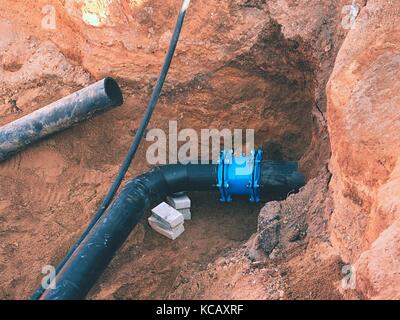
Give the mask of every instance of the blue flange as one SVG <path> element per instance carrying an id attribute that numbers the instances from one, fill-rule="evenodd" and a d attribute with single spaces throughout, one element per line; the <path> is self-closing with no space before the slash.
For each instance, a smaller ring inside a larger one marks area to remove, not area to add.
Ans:
<path id="1" fill-rule="evenodd" d="M 261 175 L 261 171 L 262 151 L 260 150 L 255 151 L 253 150 L 249 156 L 244 155 L 236 156 L 233 154 L 233 150 L 224 150 L 221 154 L 218 170 L 218 186 L 220 193 L 222 202 L 232 202 L 232 195 L 250 195 L 250 202 L 259 202 L 260 198 L 259 194 Z"/>

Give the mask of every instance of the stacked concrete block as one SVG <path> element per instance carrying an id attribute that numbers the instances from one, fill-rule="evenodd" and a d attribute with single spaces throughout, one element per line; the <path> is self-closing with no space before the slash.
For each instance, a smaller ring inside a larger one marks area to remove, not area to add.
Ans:
<path id="1" fill-rule="evenodd" d="M 182 214 L 178 211 L 166 203 L 164 202 L 152 209 L 152 216 L 148 220 L 150 226 L 157 232 L 172 240 L 176 239 L 185 231 L 184 226 L 184 218 Z"/>
<path id="2" fill-rule="evenodd" d="M 191 220 L 191 209 L 190 211 L 191 205 L 191 201 L 189 197 L 185 194 L 179 193 L 181 194 L 177 194 L 167 197 L 167 203 L 174 208 L 179 211 L 183 215 L 185 220 Z"/>

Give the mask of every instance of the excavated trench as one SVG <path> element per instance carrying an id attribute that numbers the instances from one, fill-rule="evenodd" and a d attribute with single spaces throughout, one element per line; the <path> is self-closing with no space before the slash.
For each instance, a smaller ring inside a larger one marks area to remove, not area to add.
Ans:
<path id="1" fill-rule="evenodd" d="M 313 115 L 315 83 L 312 64 L 300 48 L 300 42 L 285 40 L 277 23 L 273 23 L 262 31 L 257 42 L 250 50 L 231 61 L 217 71 L 206 76 L 196 76 L 192 82 L 173 89 L 166 90 L 162 97 L 163 103 L 183 105 L 184 111 L 182 122 L 188 119 L 192 101 L 200 99 L 210 106 L 222 106 L 225 121 L 220 121 L 219 126 L 229 124 L 225 111 L 233 118 L 243 117 L 241 122 L 242 128 L 255 128 L 256 146 L 263 147 L 266 159 L 280 160 L 285 159 L 300 161 L 304 174 L 311 175 L 307 168 L 317 169 L 318 164 L 301 160 L 310 147 L 313 133 Z M 166 299 L 179 296 L 179 291 L 193 281 L 198 275 L 213 269 L 213 264 L 225 257 L 229 257 L 249 246 L 248 241 L 259 229 L 259 213 L 264 203 L 257 205 L 248 203 L 248 199 L 242 197 L 229 204 L 219 203 L 217 193 L 195 193 L 190 195 L 193 200 L 193 220 L 185 223 L 186 231 L 180 238 L 173 242 L 164 238 L 153 231 L 147 223 L 148 212 L 90 294 L 90 299 Z M 204 128 L 210 121 L 206 114 L 202 115 L 196 114 L 196 119 Z M 201 298 L 201 279 L 197 293 L 191 293 L 193 298 Z M 250 261 L 255 259 L 250 255 Z"/>
<path id="2" fill-rule="evenodd" d="M 126 102 L 123 107 L 51 138 L 41 143 L 1 165 L 0 198 L 1 222 L 4 227 L 0 235 L 2 243 L 1 284 L 0 298 L 25 298 L 38 286 L 42 264 L 57 264 L 86 225 L 109 185 L 127 145 L 136 129 L 153 84 L 158 64 L 154 63 L 146 69 L 151 75 L 140 74 L 130 79 L 123 67 L 125 60 L 115 67 L 111 58 L 108 67 L 117 77 L 122 86 Z M 150 127 L 167 130 L 169 120 L 178 120 L 178 129 L 192 128 L 199 132 L 202 128 L 255 129 L 256 147 L 263 147 L 265 159 L 299 161 L 302 171 L 309 178 L 314 177 L 325 161 L 319 157 L 309 157 L 309 153 L 318 153 L 325 131 L 315 118 L 317 89 L 316 70 L 310 47 L 299 39 L 290 41 L 284 37 L 280 25 L 271 19 L 265 23 L 248 47 L 240 49 L 241 43 L 234 41 L 223 49 L 234 53 L 225 61 L 210 64 L 208 69 L 187 66 L 200 52 L 191 57 L 188 36 L 184 35 L 171 72 Z M 219 203 L 217 194 L 194 193 L 190 195 L 193 201 L 193 220 L 186 223 L 186 230 L 182 237 L 173 242 L 155 233 L 146 223 L 147 213 L 89 295 L 90 299 L 157 299 L 178 297 L 185 298 L 181 291 L 189 285 L 192 291 L 187 297 L 208 298 L 215 296 L 201 290 L 203 276 L 222 259 L 243 251 L 252 235 L 261 231 L 259 212 L 264 204 L 256 205 L 248 203 L 247 199 L 237 199 L 231 204 Z M 46 75 L 44 83 L 35 81 L 30 88 L 25 80 L 19 87 L 17 104 L 23 115 L 48 102 L 39 89 L 51 88 L 57 98 L 76 89 L 77 84 L 72 84 L 77 74 L 84 78 L 88 70 L 95 74 L 94 68 L 98 55 L 86 63 L 86 70 L 82 70 L 73 59 L 65 58 L 76 56 L 73 50 L 57 49 L 50 45 L 51 50 L 41 49 L 56 57 L 66 64 L 67 74 Z M 145 159 L 146 141 L 140 150 L 129 176 L 133 177 L 148 169 Z M 6 123 L 22 115 L 11 111 L 0 117 L 0 123 Z M 7 103 L 17 79 L 3 89 L 2 98 Z M 24 63 L 22 78 L 29 79 Z M 62 82 L 63 77 L 69 77 L 68 85 Z M 36 274 L 26 271 L 29 264 Z M 136 63 L 146 65 L 146 61 L 142 58 Z M 101 47 L 99 56 L 107 54 Z M 162 50 L 156 54 L 161 62 Z M 7 67 L 5 71 L 21 72 Z"/>

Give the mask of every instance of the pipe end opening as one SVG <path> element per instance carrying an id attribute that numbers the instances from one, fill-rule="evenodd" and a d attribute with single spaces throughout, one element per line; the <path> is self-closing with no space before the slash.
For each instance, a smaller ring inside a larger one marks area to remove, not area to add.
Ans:
<path id="1" fill-rule="evenodd" d="M 119 106 L 123 104 L 123 95 L 121 90 L 116 80 L 110 77 L 108 77 L 104 79 L 104 83 L 105 91 L 110 100 L 112 101 L 114 105 Z"/>

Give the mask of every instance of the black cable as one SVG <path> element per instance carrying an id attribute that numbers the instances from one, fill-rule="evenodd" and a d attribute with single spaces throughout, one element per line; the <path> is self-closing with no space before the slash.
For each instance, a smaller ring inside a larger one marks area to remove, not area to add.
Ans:
<path id="1" fill-rule="evenodd" d="M 120 169 L 117 176 L 98 210 L 83 233 L 56 268 L 56 275 L 60 271 L 65 264 L 99 219 L 108 207 L 113 199 L 121 184 L 125 176 L 136 153 L 144 134 L 152 115 L 157 103 L 167 75 L 172 61 L 179 38 L 186 13 L 190 0 L 184 0 L 177 20 L 175 28 L 166 57 L 159 77 L 154 89 L 143 118 L 132 143 Z M 32 300 L 39 300 L 45 290 L 41 286 L 31 297 Z"/>

